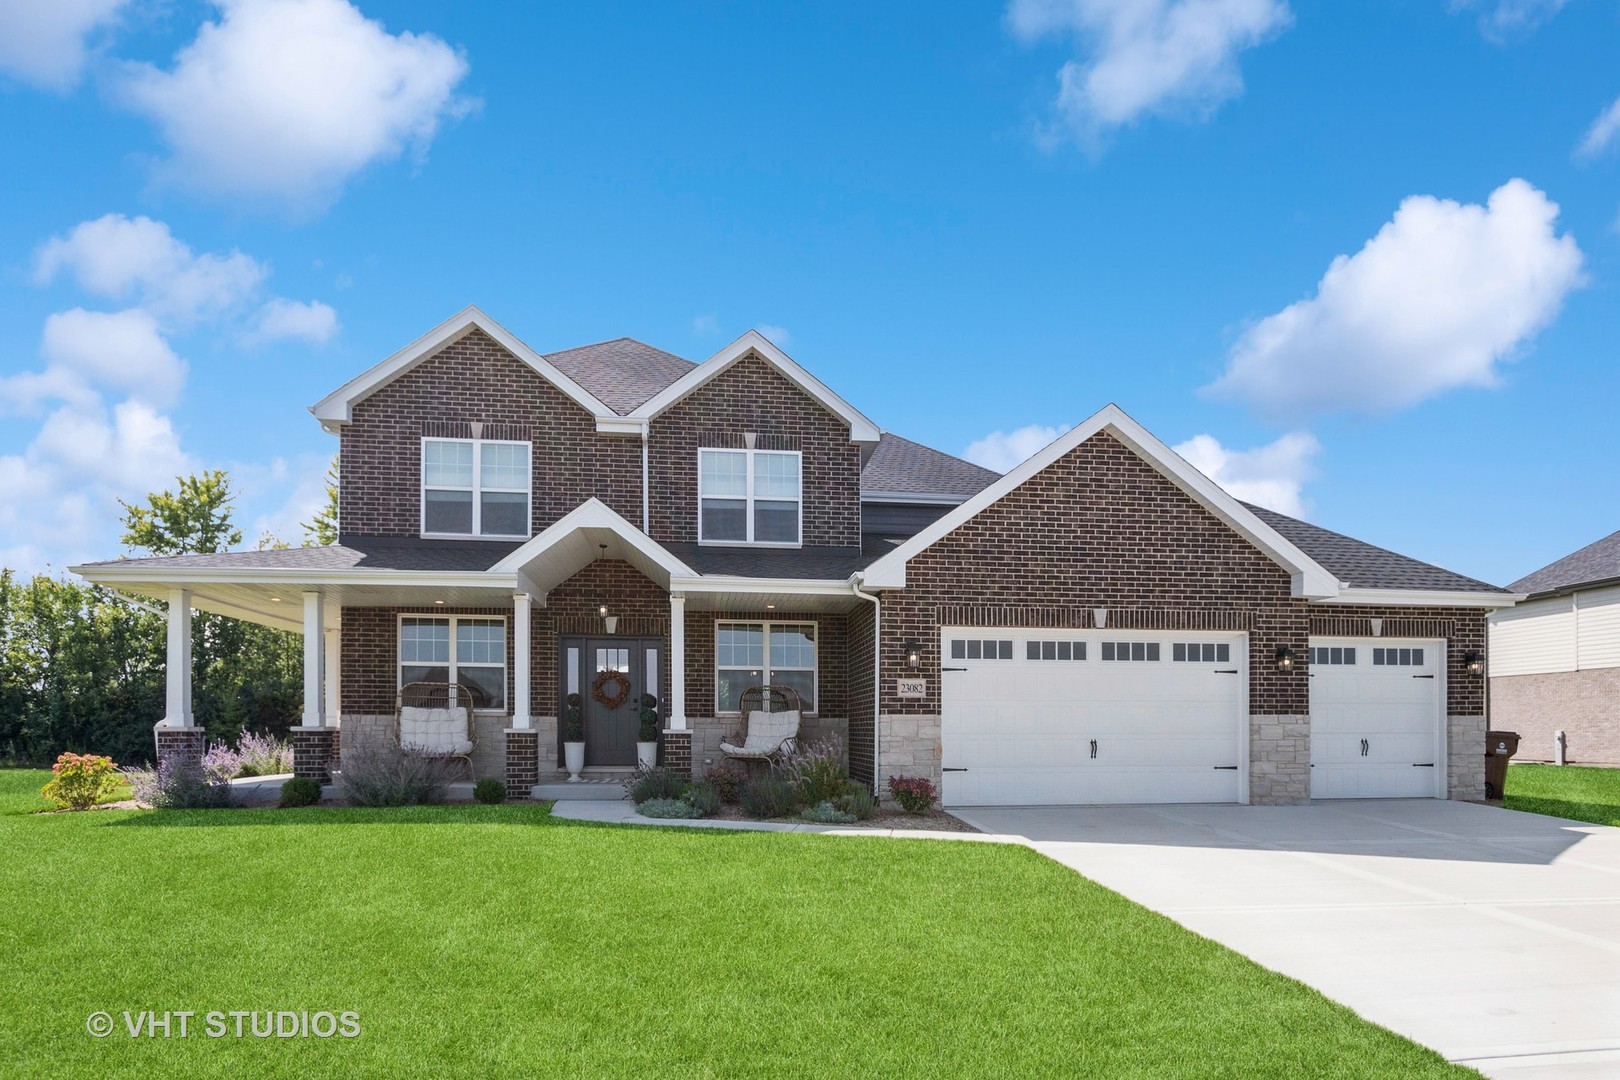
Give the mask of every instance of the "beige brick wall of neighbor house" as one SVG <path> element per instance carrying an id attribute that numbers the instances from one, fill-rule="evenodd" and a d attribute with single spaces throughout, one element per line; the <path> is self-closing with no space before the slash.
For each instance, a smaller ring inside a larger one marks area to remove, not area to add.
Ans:
<path id="1" fill-rule="evenodd" d="M 1491 728 L 1514 731 L 1522 737 L 1516 760 L 1553 761 L 1555 731 L 1564 730 L 1567 740 L 1567 762 L 1582 764 L 1620 765 L 1620 668 L 1598 668 L 1579 671 L 1492 677 L 1491 682 Z"/>
<path id="2" fill-rule="evenodd" d="M 1250 716 L 1249 799 L 1253 805 L 1296 805 L 1308 802 L 1310 795 L 1310 717 L 1306 715 L 1266 715 Z"/>
<path id="3" fill-rule="evenodd" d="M 941 719 L 937 716 L 906 716 L 882 715 L 878 722 L 878 796 L 887 805 L 894 803 L 888 791 L 889 776 L 929 778 L 937 787 L 941 784 Z"/>

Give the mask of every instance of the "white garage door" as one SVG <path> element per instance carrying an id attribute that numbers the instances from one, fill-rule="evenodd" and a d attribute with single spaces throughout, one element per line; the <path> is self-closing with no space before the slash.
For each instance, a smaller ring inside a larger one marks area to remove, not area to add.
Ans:
<path id="1" fill-rule="evenodd" d="M 1248 664 L 1246 635 L 1197 632 L 1067 631 L 948 628 L 943 632 L 942 725 L 943 801 L 945 805 L 1041 805 L 1174 802 L 1234 802 L 1246 797 L 1247 775 L 1241 765 L 1246 744 Z"/>
<path id="2" fill-rule="evenodd" d="M 1417 640 L 1311 638 L 1310 642 L 1311 794 L 1313 798 L 1444 797 L 1443 721 L 1445 642 Z"/>

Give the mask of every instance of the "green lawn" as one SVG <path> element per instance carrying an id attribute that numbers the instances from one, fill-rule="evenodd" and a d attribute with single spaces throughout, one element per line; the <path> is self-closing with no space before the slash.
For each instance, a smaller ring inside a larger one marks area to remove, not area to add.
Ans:
<path id="1" fill-rule="evenodd" d="M 1506 808 L 1620 827 L 1620 769 L 1524 763 L 1510 764 L 1504 802 Z"/>
<path id="2" fill-rule="evenodd" d="M 33 813 L 44 772 L 0 772 L 0 1044 L 6 1077 L 194 1077 L 719 1076 L 802 1077 L 1460 1077 L 1476 1075 L 1020 847 L 974 843 L 582 825 L 553 820 L 541 805 L 355 810 Z M 359 1038 L 209 1038 L 196 1017 L 190 1038 L 129 1037 L 122 1013 L 143 1010 L 356 1010 Z M 116 1033 L 98 1040 L 85 1032 L 88 1014 L 112 1013 Z"/>

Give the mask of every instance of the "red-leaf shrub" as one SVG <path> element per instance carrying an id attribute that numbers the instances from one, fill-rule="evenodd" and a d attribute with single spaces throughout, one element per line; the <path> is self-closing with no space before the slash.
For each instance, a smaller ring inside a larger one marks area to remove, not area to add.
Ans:
<path id="1" fill-rule="evenodd" d="M 927 778 L 890 776 L 888 782 L 891 793 L 906 813 L 921 814 L 930 809 L 937 798 L 937 789 L 934 783 Z"/>

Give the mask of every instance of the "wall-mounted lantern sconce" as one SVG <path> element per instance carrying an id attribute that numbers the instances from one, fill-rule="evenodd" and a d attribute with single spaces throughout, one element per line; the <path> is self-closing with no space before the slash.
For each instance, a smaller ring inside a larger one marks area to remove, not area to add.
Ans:
<path id="1" fill-rule="evenodd" d="M 921 643 L 915 639 L 908 639 L 905 645 L 905 659 L 907 667 L 911 669 L 919 669 L 921 662 Z"/>
<path id="2" fill-rule="evenodd" d="M 1484 659 L 1478 652 L 1470 651 L 1464 657 L 1465 671 L 1472 676 L 1482 676 L 1484 672 Z"/>
<path id="3" fill-rule="evenodd" d="M 1275 656 L 1276 666 L 1279 673 L 1287 674 L 1293 672 L 1295 665 L 1296 655 L 1291 647 L 1285 645 L 1277 646 Z"/>

